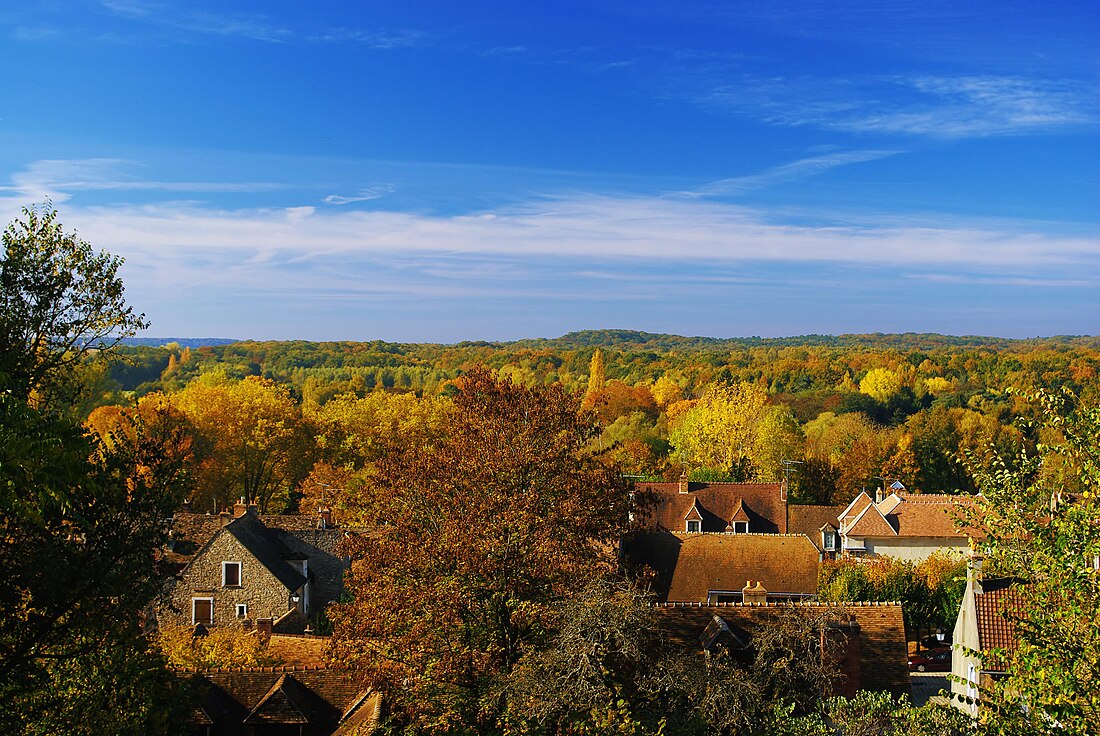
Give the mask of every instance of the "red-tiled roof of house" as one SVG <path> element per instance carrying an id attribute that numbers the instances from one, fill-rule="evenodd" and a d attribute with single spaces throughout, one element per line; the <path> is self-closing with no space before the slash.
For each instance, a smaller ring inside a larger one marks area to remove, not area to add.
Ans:
<path id="1" fill-rule="evenodd" d="M 267 653 L 275 659 L 289 666 L 323 666 L 325 662 L 325 656 L 330 643 L 330 637 L 295 634 L 284 634 L 274 633 L 268 638 Z"/>
<path id="2" fill-rule="evenodd" d="M 969 536 L 966 530 L 962 530 L 953 515 L 959 504 L 969 503 L 965 498 L 947 497 L 952 500 L 934 501 L 907 499 L 896 507 L 888 518 L 893 517 L 898 536 L 907 537 L 942 537 L 965 538 Z"/>
<path id="3" fill-rule="evenodd" d="M 657 527 L 671 531 L 683 531 L 685 518 L 693 504 L 698 503 L 702 518 L 702 532 L 724 532 L 740 505 L 748 518 L 750 532 L 767 533 L 785 533 L 787 529 L 785 492 L 781 483 L 686 483 L 687 492 L 680 493 L 681 483 L 640 483 L 636 485 L 635 497 L 638 507 L 638 518 L 647 518 Z"/>
<path id="4" fill-rule="evenodd" d="M 853 520 L 846 530 L 846 534 L 850 537 L 897 537 L 897 531 L 879 511 L 874 504 L 869 504 L 860 515 Z"/>
<path id="5" fill-rule="evenodd" d="M 791 504 L 788 508 L 788 533 L 797 534 L 805 534 L 820 550 L 822 528 L 828 525 L 835 530 L 839 528 L 839 516 L 846 507 L 842 506 L 816 505 L 805 505 Z"/>
<path id="6" fill-rule="evenodd" d="M 377 713 L 362 681 L 362 673 L 342 669 L 265 668 L 261 670 L 205 671 L 189 675 L 193 685 L 202 689 L 202 699 L 194 717 L 196 723 L 211 725 L 217 733 L 244 734 L 249 727 L 262 724 L 308 725 L 309 733 L 331 733 L 352 714 L 365 704 L 369 712 Z"/>
<path id="7" fill-rule="evenodd" d="M 817 548 L 803 535 L 709 533 L 701 534 L 672 533 L 660 531 L 637 534 L 625 541 L 623 551 L 629 565 L 646 565 L 657 573 L 657 596 L 666 601 L 706 602 L 710 591 L 740 592 L 748 580 L 758 581 L 772 594 L 816 594 L 820 557 Z"/>
<path id="8" fill-rule="evenodd" d="M 1018 640 L 1015 623 L 1023 614 L 1026 606 L 1025 587 L 1011 579 L 1001 579 L 982 580 L 982 593 L 975 595 L 975 603 L 979 646 L 980 650 L 1002 649 L 1009 653 L 1014 652 L 1018 645 Z M 987 671 L 1003 671 L 1005 665 L 994 657 L 988 656 L 983 659 L 983 668 Z"/>
<path id="9" fill-rule="evenodd" d="M 911 693 L 907 659 L 907 649 L 901 603 L 791 603 L 699 605 L 666 603 L 658 605 L 659 622 L 670 642 L 694 649 L 701 648 L 700 636 L 716 615 L 721 616 L 727 623 L 751 634 L 757 628 L 768 625 L 779 616 L 800 610 L 836 609 L 856 620 L 860 627 L 860 689 L 876 691 L 886 691 L 897 697 Z"/>
<path id="10" fill-rule="evenodd" d="M 840 514 L 840 518 L 842 522 L 846 523 L 855 518 L 868 506 L 872 504 L 873 500 L 865 491 L 861 491 L 844 509 Z"/>

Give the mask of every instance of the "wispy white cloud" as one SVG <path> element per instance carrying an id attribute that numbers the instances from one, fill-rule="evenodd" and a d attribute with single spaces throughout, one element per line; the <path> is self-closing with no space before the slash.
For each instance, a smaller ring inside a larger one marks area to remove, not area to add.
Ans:
<path id="1" fill-rule="evenodd" d="M 736 81 L 713 85 L 698 97 L 701 103 L 784 126 L 807 126 L 848 132 L 950 138 L 1019 135 L 1100 123 L 1100 107 L 1092 86 L 1076 80 L 991 76 L 966 76 L 948 77 L 924 75 L 909 77 L 824 78 L 812 77 L 783 77 L 766 79 L 743 76 Z"/>
<path id="2" fill-rule="evenodd" d="M 196 9 L 193 4 L 167 3 L 154 0 L 100 0 L 102 6 L 115 15 L 133 21 L 175 30 L 186 34 L 237 37 L 270 43 L 283 43 L 297 41 L 350 44 L 378 50 L 406 48 L 419 44 L 427 35 L 423 31 L 411 29 L 368 29 L 353 27 L 331 27 L 309 30 L 303 26 L 293 28 L 274 22 L 267 15 L 229 12 L 214 12 Z"/>
<path id="3" fill-rule="evenodd" d="M 240 13 L 214 13 L 198 10 L 182 5 L 153 2 L 149 0 L 101 0 L 103 7 L 119 16 L 134 20 L 173 28 L 190 33 L 226 36 L 237 36 L 265 42 L 285 42 L 295 35 L 289 29 L 273 24 L 266 16 Z"/>
<path id="4" fill-rule="evenodd" d="M 259 251 L 272 254 L 270 263 L 315 261 L 374 255 L 457 254 L 514 258 L 617 259 L 680 262 L 860 264 L 915 269 L 967 268 L 970 272 L 1046 277 L 1055 270 L 1095 269 L 1100 263 L 1100 237 L 1058 236 L 1011 227 L 968 226 L 941 227 L 927 222 L 892 226 L 833 225 L 820 227 L 777 223 L 763 211 L 708 201 L 646 197 L 571 196 L 538 200 L 520 206 L 469 215 L 445 217 L 406 212 L 312 209 L 217 210 L 185 205 L 78 209 L 76 215 L 84 232 L 110 247 L 142 260 L 148 252 L 186 259 L 217 253 L 247 258 Z"/>
<path id="5" fill-rule="evenodd" d="M 760 173 L 718 180 L 692 190 L 676 193 L 676 195 L 690 198 L 716 196 L 734 196 L 780 184 L 816 176 L 832 169 L 881 159 L 902 153 L 897 150 L 871 149 L 873 150 L 839 151 L 801 159 L 774 167 Z"/>
<path id="6" fill-rule="evenodd" d="M 388 184 L 384 184 L 360 190 L 357 194 L 350 196 L 331 194 L 323 198 L 324 203 L 332 205 L 342 205 L 359 202 L 369 201 L 378 199 L 394 191 L 394 187 Z"/>
<path id="7" fill-rule="evenodd" d="M 143 167 L 139 162 L 125 159 L 105 158 L 83 159 L 50 159 L 33 162 L 23 170 L 12 175 L 9 184 L 0 186 L 0 192 L 9 192 L 23 201 L 41 201 L 48 198 L 57 203 L 66 202 L 74 191 L 115 190 L 138 191 L 155 191 L 189 193 L 237 193 L 279 190 L 284 185 L 268 182 L 225 182 L 163 181 L 147 180 L 137 175 Z"/>

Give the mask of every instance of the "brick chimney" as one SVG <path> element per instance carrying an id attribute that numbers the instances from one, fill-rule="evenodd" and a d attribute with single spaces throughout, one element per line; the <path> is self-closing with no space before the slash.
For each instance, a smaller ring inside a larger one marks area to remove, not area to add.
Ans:
<path id="1" fill-rule="evenodd" d="M 327 508 L 319 508 L 317 512 L 318 514 L 318 529 L 327 529 L 333 526 L 331 509 L 326 507 Z"/>
<path id="2" fill-rule="evenodd" d="M 747 580 L 746 585 L 742 590 L 742 603 L 754 605 L 767 603 L 767 591 L 760 580 L 753 586 L 751 580 Z"/>
<path id="3" fill-rule="evenodd" d="M 244 497 L 240 497 L 239 501 L 233 505 L 233 515 L 235 519 L 242 516 L 248 511 L 249 506 L 246 502 Z"/>
<path id="4" fill-rule="evenodd" d="M 878 504 L 882 503 L 885 498 L 885 494 L 884 490 L 881 486 L 876 489 L 875 496 L 875 503 Z"/>
<path id="5" fill-rule="evenodd" d="M 272 618 L 260 618 L 256 620 L 256 632 L 264 639 L 271 637 L 274 622 Z"/>
<path id="6" fill-rule="evenodd" d="M 846 622 L 830 622 L 821 630 L 821 651 L 827 665 L 839 675 L 832 694 L 849 698 L 854 697 L 861 684 L 861 631 L 858 623 L 854 618 Z"/>
<path id="7" fill-rule="evenodd" d="M 678 486 L 679 493 L 688 493 L 690 489 L 690 484 L 686 473 L 681 475 L 679 479 Z"/>

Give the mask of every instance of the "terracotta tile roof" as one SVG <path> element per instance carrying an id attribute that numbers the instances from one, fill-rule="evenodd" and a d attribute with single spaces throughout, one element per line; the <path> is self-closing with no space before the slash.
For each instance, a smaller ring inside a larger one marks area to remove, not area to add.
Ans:
<path id="1" fill-rule="evenodd" d="M 638 533 L 624 542 L 623 551 L 629 565 L 645 565 L 657 573 L 657 595 L 664 601 L 707 602 L 709 591 L 741 591 L 747 580 L 758 581 L 771 593 L 816 594 L 820 557 L 817 548 L 803 535 L 707 533 L 700 534 L 660 532 Z"/>
<path id="2" fill-rule="evenodd" d="M 254 707 L 244 721 L 247 724 L 308 724 L 315 709 L 314 700 L 319 698 L 302 686 L 292 675 L 282 674 Z"/>
<path id="3" fill-rule="evenodd" d="M 636 485 L 635 497 L 639 505 L 639 516 L 648 516 L 649 520 L 660 528 L 672 531 L 683 531 L 686 516 L 693 504 L 698 503 L 702 518 L 702 532 L 723 532 L 730 523 L 740 504 L 749 521 L 749 531 L 761 533 L 785 533 L 787 529 L 785 496 L 781 483 L 692 483 L 687 484 L 687 493 L 681 493 L 679 483 L 640 483 Z"/>
<path id="4" fill-rule="evenodd" d="M 871 504 L 866 507 L 861 514 L 852 521 L 845 531 L 845 535 L 859 537 L 897 537 L 897 531 L 882 514 L 875 505 Z"/>
<path id="5" fill-rule="evenodd" d="M 268 640 L 267 649 L 269 655 L 289 666 L 322 666 L 325 662 L 325 656 L 330 643 L 330 637 L 295 634 L 283 634 L 273 633 Z"/>
<path id="6" fill-rule="evenodd" d="M 791 609 L 837 608 L 854 618 L 860 626 L 861 648 L 860 657 L 861 689 L 888 692 L 897 697 L 911 693 L 907 659 L 907 650 L 901 604 L 897 603 L 855 603 L 833 604 L 813 603 L 748 605 L 740 604 L 701 605 L 668 603 L 658 604 L 659 622 L 670 642 L 691 648 L 701 648 L 700 636 L 712 622 L 715 615 L 721 616 L 729 626 L 750 633 Z"/>
<path id="7" fill-rule="evenodd" d="M 899 536 L 906 537 L 942 537 L 965 538 L 969 536 L 954 519 L 954 511 L 961 504 L 973 503 L 969 497 L 961 497 L 941 496 L 934 499 L 917 496 L 910 496 L 897 506 L 889 516 L 896 517 L 895 525 Z"/>
<path id="8" fill-rule="evenodd" d="M 263 724 L 307 725 L 305 732 L 331 734 L 342 721 L 368 700 L 361 673 L 352 670 L 334 669 L 309 669 L 267 668 L 263 670 L 207 671 L 190 675 L 195 686 L 203 689 L 202 699 L 194 717 L 196 724 L 212 725 L 216 733 L 244 734 L 248 727 Z"/>
<path id="9" fill-rule="evenodd" d="M 788 508 L 788 533 L 797 534 L 805 534 L 820 550 L 822 526 L 830 525 L 835 529 L 839 529 L 839 517 L 846 507 L 842 506 L 814 505 L 804 505 L 790 504 Z"/>
<path id="10" fill-rule="evenodd" d="M 865 508 L 873 503 L 871 498 L 866 492 L 861 491 L 844 509 L 840 515 L 840 519 L 845 523 L 857 517 Z"/>
<path id="11" fill-rule="evenodd" d="M 1023 615 L 1026 603 L 1024 592 L 1025 588 L 1013 579 L 984 579 L 981 584 L 983 593 L 975 594 L 975 603 L 979 646 L 980 650 L 1003 649 L 1010 653 L 1016 650 L 1018 643 L 1015 622 Z M 986 671 L 1003 671 L 1004 664 L 992 657 L 986 657 L 983 661 L 983 666 Z"/>

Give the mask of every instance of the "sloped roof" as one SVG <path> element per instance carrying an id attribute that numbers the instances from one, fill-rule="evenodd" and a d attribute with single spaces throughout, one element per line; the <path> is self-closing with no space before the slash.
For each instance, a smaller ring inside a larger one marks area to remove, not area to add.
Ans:
<path id="1" fill-rule="evenodd" d="M 1018 645 L 1018 640 L 1015 622 L 1023 614 L 1026 603 L 1023 586 L 1014 580 L 1002 578 L 982 580 L 982 593 L 975 593 L 975 604 L 979 646 L 980 650 L 1003 649 L 1010 653 L 1015 651 Z M 989 671 L 1002 671 L 1005 664 L 991 657 L 985 657 L 983 661 L 983 668 Z"/>
<path id="2" fill-rule="evenodd" d="M 904 537 L 944 537 L 964 539 L 969 536 L 979 536 L 979 531 L 971 529 L 960 529 L 960 525 L 954 519 L 954 511 L 962 504 L 973 503 L 973 498 L 964 496 L 960 497 L 940 496 L 933 498 L 917 496 L 909 496 L 894 508 L 890 516 L 894 517 L 898 535 Z"/>
<path id="3" fill-rule="evenodd" d="M 706 602 L 710 590 L 741 591 L 747 580 L 758 581 L 771 593 L 789 593 L 812 594 L 816 592 L 820 559 L 818 549 L 803 535 L 707 533 L 703 534 L 687 534 L 658 531 L 636 534 L 624 542 L 623 551 L 629 565 L 642 565 L 652 568 L 657 574 L 657 594 L 663 600 L 678 602 Z"/>
<path id="4" fill-rule="evenodd" d="M 692 521 L 702 521 L 703 517 L 697 499 L 689 509 L 687 513 L 684 517 L 685 521 L 691 520 Z"/>
<path id="5" fill-rule="evenodd" d="M 842 506 L 816 505 L 803 505 L 791 504 L 788 508 L 788 532 L 792 534 L 805 534 L 820 550 L 822 526 L 830 525 L 835 529 L 839 529 L 839 517 L 846 507 Z"/>
<path id="6" fill-rule="evenodd" d="M 899 504 L 903 503 L 903 501 L 896 493 L 892 493 L 875 505 L 880 512 L 885 515 L 893 511 Z"/>
<path id="7" fill-rule="evenodd" d="M 733 514 L 729 519 L 730 525 L 734 522 L 749 522 L 750 518 L 746 512 L 744 505 L 743 500 L 739 500 Z"/>
<path id="8" fill-rule="evenodd" d="M 860 515 L 853 520 L 845 532 L 847 536 L 864 537 L 897 537 L 897 531 L 882 514 L 874 504 L 869 504 Z"/>
<path id="9" fill-rule="evenodd" d="M 838 518 L 843 522 L 853 519 L 859 515 L 865 508 L 873 503 L 872 499 L 865 491 L 861 491 L 842 511 Z"/>
<path id="10" fill-rule="evenodd" d="M 189 675 L 200 686 L 206 685 L 199 708 L 208 713 L 207 706 L 218 715 L 213 719 L 216 732 L 242 732 L 247 718 L 249 724 L 310 724 L 309 732 L 329 733 L 333 731 L 345 716 L 351 716 L 365 702 L 362 674 L 353 670 L 321 669 L 276 672 L 269 670 L 206 671 Z"/>
<path id="11" fill-rule="evenodd" d="M 667 603 L 658 605 L 658 621 L 670 642 L 692 649 L 701 649 L 700 636 L 712 622 L 715 615 L 721 616 L 728 625 L 750 633 L 775 621 L 777 617 L 794 610 L 831 608 L 840 610 L 856 620 L 860 627 L 860 689 L 889 692 L 895 697 L 911 694 L 902 606 L 898 603 L 854 603 L 836 604 L 814 603 L 776 603 L 749 605 L 737 604 L 700 605 Z"/>
<path id="12" fill-rule="evenodd" d="M 292 675 L 283 673 L 253 708 L 243 722 L 250 724 L 309 724 L 314 710 L 313 701 L 318 698 L 296 681 Z"/>
<path id="13" fill-rule="evenodd" d="M 254 514 L 247 513 L 227 524 L 223 530 L 231 534 L 290 591 L 298 590 L 307 580 L 303 574 L 289 565 L 286 559 L 301 559 L 300 555 L 291 552 Z"/>
<path id="14" fill-rule="evenodd" d="M 768 533 L 785 533 L 787 529 L 786 512 L 786 501 L 781 483 L 692 483 L 687 484 L 687 493 L 681 493 L 679 483 L 640 483 L 636 485 L 635 494 L 639 518 L 646 518 L 658 528 L 674 531 L 682 530 L 685 517 L 692 505 L 698 503 L 702 517 L 702 532 L 724 532 L 740 503 L 748 516 L 749 532 Z"/>

